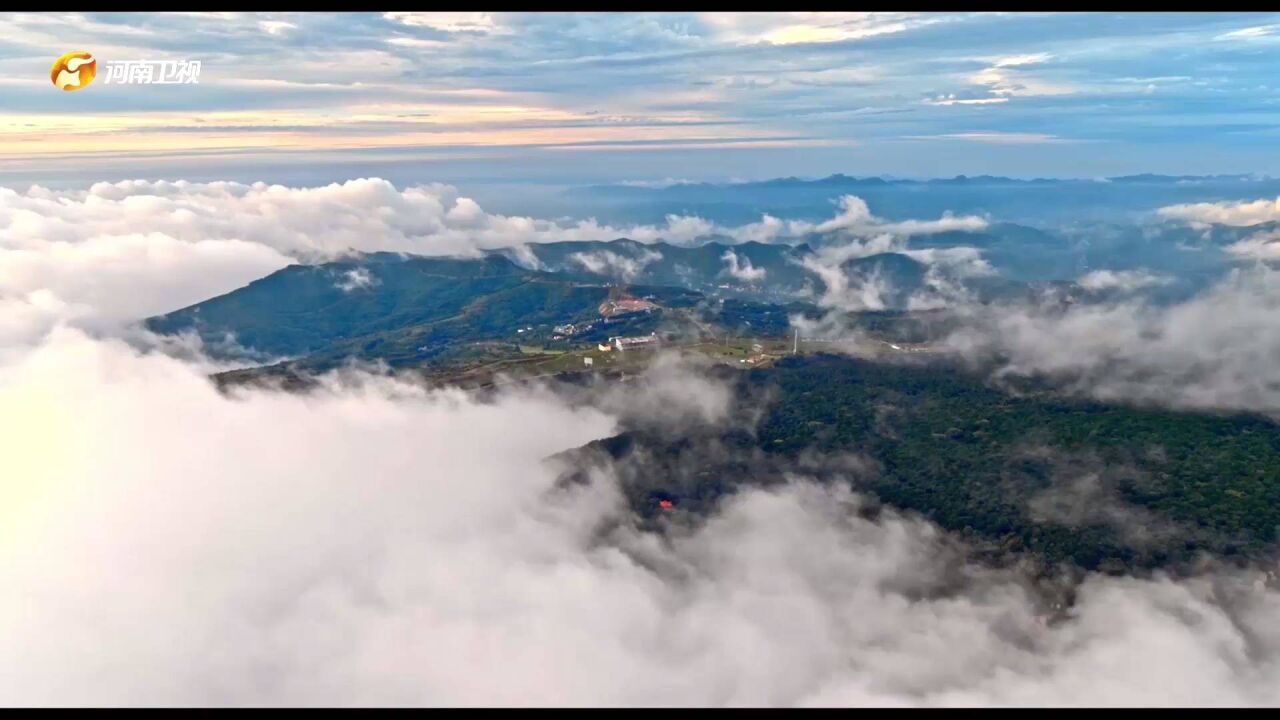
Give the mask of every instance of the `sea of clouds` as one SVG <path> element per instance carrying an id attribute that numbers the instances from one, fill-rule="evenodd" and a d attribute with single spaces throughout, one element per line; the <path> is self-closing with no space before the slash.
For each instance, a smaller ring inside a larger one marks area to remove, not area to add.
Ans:
<path id="1" fill-rule="evenodd" d="M 616 387 L 570 398 L 540 387 L 513 388 L 485 398 L 361 372 L 338 374 L 308 394 L 249 388 L 220 393 L 206 377 L 219 367 L 188 345 L 148 339 L 133 322 L 231 289 L 293 261 L 358 249 L 457 252 L 567 236 L 611 239 L 616 229 L 490 215 L 444 187 L 397 189 L 373 179 L 311 189 L 236 184 L 118 183 L 76 192 L 0 190 L 0 638 L 0 703 L 7 705 L 1148 705 L 1272 705 L 1280 703 L 1280 595 L 1272 568 L 1209 571 L 1189 579 L 1086 576 L 1065 620 L 1048 622 L 1025 576 L 970 563 L 955 540 L 924 520 L 891 512 L 866 520 L 857 494 L 797 477 L 782 489 L 743 491 L 704 521 L 659 534 L 640 529 L 606 466 L 587 484 L 562 486 L 554 454 L 615 433 L 631 414 L 661 422 L 729 422 L 728 392 L 695 367 L 665 361 L 625 391 Z M 1166 315 L 1116 309 L 1069 320 L 1010 315 L 977 322 L 1002 340 L 967 340 L 970 352 L 1089 373 L 1073 356 L 1103 355 L 1112 361 L 1184 352 L 1187 359 L 1140 365 L 1182 374 L 1207 365 L 1218 397 L 1245 403 L 1274 371 L 1261 366 L 1272 336 L 1265 320 L 1275 283 L 1246 278 Z M 1197 323 L 1210 334 L 1192 351 L 1182 351 Z M 1039 352 L 1067 338 L 1078 346 L 1055 355 Z M 1137 381 L 1095 377 L 1098 389 Z"/>

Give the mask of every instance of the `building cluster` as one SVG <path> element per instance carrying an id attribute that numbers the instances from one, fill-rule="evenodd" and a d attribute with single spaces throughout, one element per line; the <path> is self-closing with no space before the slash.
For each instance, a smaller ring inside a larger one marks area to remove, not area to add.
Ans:
<path id="1" fill-rule="evenodd" d="M 578 324 L 568 323 L 569 324 L 556 325 L 553 329 L 552 340 L 559 340 L 586 332 L 590 330 L 594 327 L 594 323 L 582 323 Z"/>
<path id="2" fill-rule="evenodd" d="M 658 307 L 648 300 L 631 298 L 607 300 L 598 307 L 599 314 L 604 318 L 609 319 L 642 312 L 650 312 Z"/>

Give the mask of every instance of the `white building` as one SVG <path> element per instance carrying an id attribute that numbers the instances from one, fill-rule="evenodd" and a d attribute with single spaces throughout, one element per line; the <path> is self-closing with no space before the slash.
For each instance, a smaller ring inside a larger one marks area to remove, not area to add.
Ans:
<path id="1" fill-rule="evenodd" d="M 629 337 L 615 337 L 611 339 L 615 348 L 619 351 L 654 348 L 658 345 L 659 340 L 655 333 L 647 336 Z"/>

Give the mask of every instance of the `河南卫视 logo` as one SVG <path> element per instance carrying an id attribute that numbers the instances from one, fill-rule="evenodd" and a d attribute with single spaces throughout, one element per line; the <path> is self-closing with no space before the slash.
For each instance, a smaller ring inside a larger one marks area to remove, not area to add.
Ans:
<path id="1" fill-rule="evenodd" d="M 63 91 L 73 91 L 88 86 L 93 80 L 96 74 L 96 61 L 90 52 L 82 51 L 72 51 L 64 54 L 55 61 L 51 70 L 51 79 L 54 85 Z"/>

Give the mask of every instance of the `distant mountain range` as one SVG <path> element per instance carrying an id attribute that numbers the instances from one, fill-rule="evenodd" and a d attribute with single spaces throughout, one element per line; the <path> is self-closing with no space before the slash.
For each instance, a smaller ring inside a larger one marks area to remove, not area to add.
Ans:
<path id="1" fill-rule="evenodd" d="M 1003 176 L 982 175 L 974 176 L 959 175 L 949 178 L 912 179 L 908 178 L 888 178 L 880 176 L 853 176 L 837 173 L 822 178 L 805 179 L 794 176 L 738 183 L 680 182 L 659 186 L 646 186 L 619 184 L 587 185 L 588 190 L 602 192 L 616 192 L 622 194 L 649 194 L 675 188 L 687 189 L 700 188 L 712 188 L 722 190 L 747 190 L 759 188 L 858 188 L 891 186 L 1026 185 L 1047 185 L 1085 183 L 1151 184 L 1264 182 L 1274 180 L 1270 176 L 1254 174 L 1187 175 L 1165 175 L 1148 173 L 1100 178 L 1014 178 Z"/>
<path id="2" fill-rule="evenodd" d="M 1095 179 L 1023 179 L 985 175 L 920 180 L 835 174 L 818 180 L 789 177 L 740 183 L 686 183 L 655 187 L 631 185 L 597 185 L 567 190 L 557 211 L 593 214 L 603 221 L 660 224 L 668 214 L 694 215 L 729 226 L 757 221 L 762 214 L 818 221 L 832 216 L 835 200 L 844 195 L 855 195 L 865 200 L 875 215 L 893 220 L 932 218 L 947 212 L 984 215 L 1004 221 L 1046 227 L 1090 221 L 1122 222 L 1153 218 L 1155 209 L 1171 204 L 1264 198 L 1280 196 L 1280 179 L 1259 175 L 1167 175 L 1141 174 Z"/>

